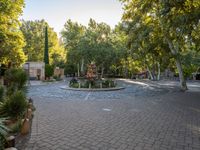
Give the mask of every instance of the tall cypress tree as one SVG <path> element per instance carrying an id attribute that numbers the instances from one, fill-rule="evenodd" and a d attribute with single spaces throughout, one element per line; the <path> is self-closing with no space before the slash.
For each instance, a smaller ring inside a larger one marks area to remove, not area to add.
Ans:
<path id="1" fill-rule="evenodd" d="M 49 64 L 49 53 L 48 40 L 48 29 L 46 25 L 45 30 L 45 44 L 44 57 L 44 62 L 45 64 Z"/>

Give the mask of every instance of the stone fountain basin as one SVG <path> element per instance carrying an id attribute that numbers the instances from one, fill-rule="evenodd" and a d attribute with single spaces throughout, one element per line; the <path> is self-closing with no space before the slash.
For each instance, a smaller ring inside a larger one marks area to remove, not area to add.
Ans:
<path id="1" fill-rule="evenodd" d="M 72 88 L 65 86 L 61 86 L 63 87 L 59 87 L 64 90 L 80 91 L 113 91 L 122 90 L 126 88 L 124 87 L 120 87 L 106 88 Z"/>

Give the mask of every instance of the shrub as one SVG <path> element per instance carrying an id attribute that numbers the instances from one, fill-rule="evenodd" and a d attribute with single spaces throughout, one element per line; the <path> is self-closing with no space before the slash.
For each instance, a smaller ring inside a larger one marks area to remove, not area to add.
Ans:
<path id="1" fill-rule="evenodd" d="M 4 93 L 4 89 L 1 85 L 0 88 L 0 101 L 4 100 L 3 99 Z"/>
<path id="2" fill-rule="evenodd" d="M 4 76 L 5 74 L 6 69 L 6 65 L 5 64 L 1 64 L 0 69 L 0 76 Z"/>
<path id="3" fill-rule="evenodd" d="M 8 87 L 7 86 L 6 94 L 7 96 L 11 95 L 16 91 L 16 87 L 12 85 Z"/>
<path id="4" fill-rule="evenodd" d="M 20 89 L 22 89 L 25 85 L 27 81 L 28 78 L 26 72 L 23 70 L 19 70 L 17 73 L 17 78 L 18 84 L 17 88 Z"/>
<path id="5" fill-rule="evenodd" d="M 75 65 L 71 64 L 66 64 L 65 68 L 64 69 L 65 75 L 70 74 L 70 75 L 75 74 L 77 69 Z"/>
<path id="6" fill-rule="evenodd" d="M 2 105 L 1 104 L 0 110 L 0 114 L 4 116 L 7 116 L 12 118 L 16 118 L 21 117 L 24 113 L 27 107 L 27 103 L 26 98 L 22 91 L 16 91 L 16 92 L 6 99 Z"/>
<path id="7" fill-rule="evenodd" d="M 79 82 L 78 81 L 76 78 L 72 78 L 70 81 L 70 86 Z"/>
<path id="8" fill-rule="evenodd" d="M 53 78 L 54 79 L 56 80 L 58 77 L 59 76 L 54 75 Z"/>
<path id="9" fill-rule="evenodd" d="M 8 85 L 9 86 L 13 86 L 13 88 L 19 89 L 19 90 L 23 88 L 24 87 L 26 83 L 28 78 L 26 73 L 23 69 L 15 68 L 10 68 L 12 69 L 8 69 L 5 73 L 5 80 L 7 81 Z"/>
<path id="10" fill-rule="evenodd" d="M 70 85 L 70 87 L 77 88 L 79 88 L 79 84 L 78 83 L 74 83 Z"/>
<path id="11" fill-rule="evenodd" d="M 16 133 L 20 132 L 20 130 L 22 127 L 22 122 L 20 118 L 19 120 L 12 125 L 10 127 L 10 132 L 12 133 Z"/>
<path id="12" fill-rule="evenodd" d="M 102 81 L 102 87 L 105 88 L 116 87 L 116 85 L 114 81 L 112 80 L 107 80 L 101 81 L 95 80 L 93 81 L 87 80 L 83 82 L 82 82 L 80 86 L 82 87 L 80 88 L 89 88 L 90 84 L 91 86 L 91 88 L 100 88 L 100 84 Z M 70 82 L 69 86 L 74 88 L 78 88 L 79 86 L 78 82 L 74 77 Z"/>
<path id="13" fill-rule="evenodd" d="M 106 80 L 102 83 L 103 87 L 103 88 L 114 87 L 116 86 L 113 80 Z"/>
<path id="14" fill-rule="evenodd" d="M 49 78 L 53 75 L 54 71 L 53 67 L 52 66 L 47 64 L 46 66 L 45 64 L 45 77 Z"/>
<path id="15" fill-rule="evenodd" d="M 60 76 L 55 76 L 57 75 L 53 76 L 53 78 L 57 81 L 61 81 L 62 80 Z"/>
<path id="16" fill-rule="evenodd" d="M 9 85 L 13 83 L 14 82 L 16 82 L 16 79 L 17 69 L 14 68 L 10 69 L 9 69 L 5 71 L 5 72 L 4 78 L 6 79 L 3 79 L 7 81 L 7 85 L 8 83 Z"/>
<path id="17" fill-rule="evenodd" d="M 82 86 L 84 88 L 89 88 L 89 85 L 91 85 L 91 88 L 98 88 L 97 83 L 95 81 L 91 81 L 87 80 Z"/>
<path id="18" fill-rule="evenodd" d="M 6 139 L 5 135 L 6 137 L 8 130 L 8 129 L 4 124 L 5 119 L 4 118 L 0 118 L 0 149 L 4 150 L 2 149 L 4 149 L 4 146 Z"/>

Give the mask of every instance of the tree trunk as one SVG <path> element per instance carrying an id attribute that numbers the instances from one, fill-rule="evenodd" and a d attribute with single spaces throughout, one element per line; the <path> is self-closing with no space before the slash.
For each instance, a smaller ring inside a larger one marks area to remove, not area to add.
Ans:
<path id="1" fill-rule="evenodd" d="M 124 70 L 124 77 L 127 78 L 128 74 L 128 70 L 126 66 Z"/>
<path id="2" fill-rule="evenodd" d="M 129 67 L 129 61 L 127 59 L 125 69 L 125 78 L 128 78 L 129 70 L 128 71 Z"/>
<path id="3" fill-rule="evenodd" d="M 103 78 L 104 74 L 104 68 L 102 64 L 101 71 L 101 78 Z"/>
<path id="4" fill-rule="evenodd" d="M 167 40 L 168 44 L 172 54 L 173 54 L 175 59 L 177 68 L 178 70 L 180 82 L 181 90 L 184 91 L 188 90 L 185 78 L 184 77 L 183 71 L 179 55 L 178 54 L 178 46 L 177 44 L 175 48 L 174 44 L 168 39 Z"/>
<path id="5" fill-rule="evenodd" d="M 78 77 L 80 77 L 80 69 L 79 62 L 77 65 Z"/>
<path id="6" fill-rule="evenodd" d="M 82 59 L 81 64 L 81 75 L 84 75 L 84 59 Z"/>
<path id="7" fill-rule="evenodd" d="M 199 66 L 196 71 L 196 74 L 199 72 L 200 68 Z"/>
<path id="8" fill-rule="evenodd" d="M 152 74 L 148 66 L 147 65 L 147 70 L 149 73 L 151 81 L 152 80 L 154 79 Z"/>
<path id="9" fill-rule="evenodd" d="M 159 82 L 160 78 L 160 63 L 158 61 L 158 70 L 157 79 Z"/>
<path id="10" fill-rule="evenodd" d="M 188 90 L 186 83 L 186 81 L 184 77 L 183 70 L 181 64 L 180 58 L 178 56 L 176 59 L 175 57 L 176 63 L 176 64 L 179 74 L 180 82 L 181 86 L 180 84 L 181 88 L 181 90 L 185 91 Z"/>

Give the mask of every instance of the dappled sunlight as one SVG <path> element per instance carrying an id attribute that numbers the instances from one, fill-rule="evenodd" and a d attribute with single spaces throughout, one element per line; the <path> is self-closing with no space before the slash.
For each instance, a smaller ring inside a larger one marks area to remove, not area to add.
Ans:
<path id="1" fill-rule="evenodd" d="M 200 84 L 198 85 L 190 84 L 187 86 L 192 87 L 200 88 Z"/>
<path id="2" fill-rule="evenodd" d="M 188 109 L 195 111 L 196 113 L 200 113 L 200 109 L 191 107 Z"/>
<path id="3" fill-rule="evenodd" d="M 193 134 L 200 134 L 200 126 L 193 125 L 189 124 L 187 124 L 187 128 L 191 130 Z"/>
<path id="4" fill-rule="evenodd" d="M 169 82 L 159 83 L 158 84 L 158 85 L 171 86 L 173 86 L 179 84 L 179 83 L 172 81 L 167 81 Z"/>
<path id="5" fill-rule="evenodd" d="M 141 82 L 137 81 L 135 81 L 128 79 L 118 79 L 127 83 L 129 83 L 136 84 L 149 87 L 150 86 L 146 83 Z"/>

